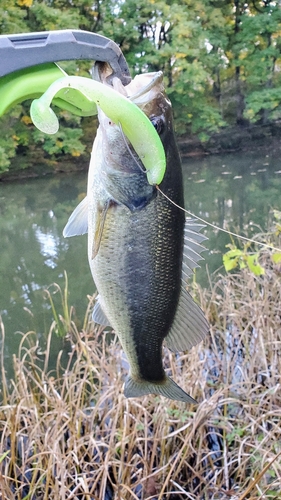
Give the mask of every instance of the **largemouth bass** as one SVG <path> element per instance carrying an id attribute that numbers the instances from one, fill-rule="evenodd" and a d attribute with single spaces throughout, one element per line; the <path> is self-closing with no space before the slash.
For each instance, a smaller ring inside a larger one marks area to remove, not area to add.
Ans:
<path id="1" fill-rule="evenodd" d="M 75 210 L 65 228 L 64 233 L 66 237 L 88 232 L 88 258 L 93 277 L 99 294 L 93 313 L 93 319 L 98 323 L 111 326 L 117 333 L 130 365 L 130 372 L 125 383 L 124 393 L 126 397 L 136 397 L 148 394 L 159 394 L 171 399 L 194 403 L 194 399 L 176 384 L 164 371 L 162 359 L 162 349 L 163 343 L 173 351 L 185 351 L 201 341 L 208 331 L 208 324 L 203 313 L 186 290 L 186 279 L 197 265 L 204 247 L 200 244 L 206 239 L 200 232 L 203 226 L 192 220 L 186 220 L 184 212 L 171 203 L 154 185 L 149 184 L 146 173 L 141 161 L 126 138 L 120 125 L 114 123 L 99 109 L 99 126 L 92 152 L 88 178 L 87 196 Z M 184 207 L 182 174 L 180 158 L 174 135 L 171 105 L 164 91 L 162 73 L 149 73 L 138 76 L 125 88 L 118 79 L 113 79 L 113 87 L 131 100 L 148 116 L 160 136 L 166 155 L 166 171 L 160 186 L 162 192 L 179 206 Z M 136 135 L 139 123 L 135 123 Z"/>

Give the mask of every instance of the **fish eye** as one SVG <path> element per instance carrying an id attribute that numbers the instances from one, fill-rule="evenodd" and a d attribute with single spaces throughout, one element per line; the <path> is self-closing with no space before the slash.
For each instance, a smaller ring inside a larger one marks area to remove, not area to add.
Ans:
<path id="1" fill-rule="evenodd" d="M 151 120 L 151 122 L 159 135 L 164 131 L 164 121 L 162 117 L 160 116 L 156 117 L 153 117 Z"/>

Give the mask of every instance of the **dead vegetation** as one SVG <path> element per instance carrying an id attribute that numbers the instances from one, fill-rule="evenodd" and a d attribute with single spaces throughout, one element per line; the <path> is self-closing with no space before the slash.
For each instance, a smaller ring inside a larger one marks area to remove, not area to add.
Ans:
<path id="1" fill-rule="evenodd" d="M 177 356 L 165 352 L 168 373 L 200 403 L 195 407 L 153 396 L 129 400 L 124 399 L 122 388 L 127 369 L 117 338 L 93 327 L 87 314 L 83 330 L 79 332 L 68 314 L 67 319 L 56 318 L 68 331 L 69 360 L 67 370 L 62 369 L 59 355 L 56 370 L 48 373 L 50 347 L 57 323 L 52 324 L 44 352 L 40 351 L 35 334 L 30 332 L 23 336 L 18 355 L 14 357 L 14 381 L 7 381 L 3 369 L 0 417 L 0 498 L 4 500 L 66 500 L 199 499 L 206 500 L 281 499 L 281 314 L 280 310 L 281 288 L 280 269 L 271 263 L 269 250 L 262 257 L 266 270 L 265 276 L 256 277 L 245 268 L 237 274 L 217 278 L 210 292 L 197 290 L 197 295 L 211 323 L 210 337 L 188 353 Z"/>

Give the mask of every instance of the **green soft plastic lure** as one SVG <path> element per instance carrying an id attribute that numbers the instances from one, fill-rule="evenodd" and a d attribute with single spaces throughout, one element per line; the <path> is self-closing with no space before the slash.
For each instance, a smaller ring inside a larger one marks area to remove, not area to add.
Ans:
<path id="1" fill-rule="evenodd" d="M 18 103 L 24 102 L 25 100 L 38 98 L 47 90 L 50 85 L 60 78 L 67 75 L 56 63 L 46 63 L 16 71 L 0 78 L 0 117 Z M 81 116 L 91 116 L 97 112 L 95 103 L 91 103 L 88 99 L 79 97 L 77 103 L 77 90 L 72 90 L 67 95 L 67 100 L 63 91 L 58 92 L 54 100 L 55 105 L 74 114 Z"/>
<path id="2" fill-rule="evenodd" d="M 58 94 L 70 103 L 72 100 L 77 108 L 81 107 L 81 111 L 85 107 L 93 112 L 86 114 L 95 114 L 96 105 L 100 107 L 107 117 L 116 124 L 121 126 L 124 133 L 127 137 L 141 160 L 146 170 L 147 177 L 149 184 L 154 185 L 160 184 L 164 176 L 166 167 L 166 161 L 165 152 L 161 141 L 153 125 L 143 111 L 135 104 L 109 86 L 88 78 L 75 76 L 66 76 L 54 81 L 42 96 L 32 102 L 30 111 L 32 120 L 35 126 L 42 131 L 48 134 L 53 134 L 57 132 L 59 128 L 59 123 L 56 115 L 50 107 L 53 98 Z M 72 92 L 75 88 L 75 94 Z"/>

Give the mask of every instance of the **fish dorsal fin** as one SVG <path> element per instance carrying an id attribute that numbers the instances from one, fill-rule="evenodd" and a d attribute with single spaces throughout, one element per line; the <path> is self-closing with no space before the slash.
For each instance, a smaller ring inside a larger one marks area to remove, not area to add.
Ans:
<path id="1" fill-rule="evenodd" d="M 109 321 L 107 317 L 102 308 L 101 304 L 101 300 L 100 295 L 98 295 L 93 311 L 92 316 L 92 320 L 96 323 L 105 326 L 111 326 Z"/>
<path id="2" fill-rule="evenodd" d="M 88 200 L 87 195 L 79 204 L 75 209 L 71 215 L 63 231 L 63 237 L 69 237 L 78 235 L 82 235 L 88 232 Z"/>
<path id="3" fill-rule="evenodd" d="M 192 275 L 195 268 L 199 267 L 198 261 L 203 259 L 200 255 L 202 251 L 207 250 L 200 244 L 207 239 L 204 235 L 200 234 L 201 229 L 205 226 L 192 219 L 187 219 L 185 224 L 184 239 L 184 245 L 182 271 L 182 281 L 180 297 L 175 317 L 171 328 L 165 340 L 167 346 L 172 352 L 186 351 L 201 341 L 205 337 L 209 330 L 209 326 L 203 312 L 193 299 L 186 289 L 186 278 Z"/>
<path id="4" fill-rule="evenodd" d="M 209 238 L 200 233 L 201 229 L 206 226 L 199 223 L 194 219 L 186 219 L 184 231 L 184 240 L 183 261 L 182 268 L 185 275 L 189 278 L 193 273 L 193 269 L 200 267 L 197 261 L 203 260 L 200 254 L 207 249 L 200 244 Z"/>

